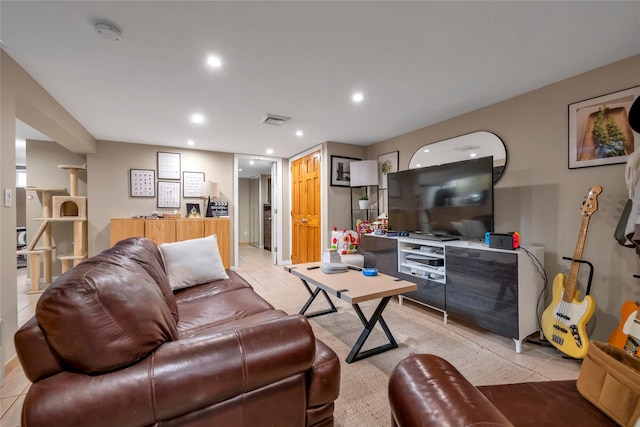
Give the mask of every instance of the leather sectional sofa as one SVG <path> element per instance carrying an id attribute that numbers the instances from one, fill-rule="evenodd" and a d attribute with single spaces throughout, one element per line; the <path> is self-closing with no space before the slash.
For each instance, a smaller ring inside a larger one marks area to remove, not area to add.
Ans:
<path id="1" fill-rule="evenodd" d="M 315 337 L 306 318 L 277 310 L 258 295 L 244 279 L 232 271 L 227 271 L 228 278 L 172 291 L 159 248 L 148 239 L 135 238 L 121 241 L 112 248 L 84 261 L 58 278 L 40 297 L 35 314 L 15 335 L 17 353 L 26 375 L 32 384 L 23 403 L 22 426 L 146 426 L 332 426 L 334 403 L 339 394 L 340 364 L 335 353 Z"/>
<path id="2" fill-rule="evenodd" d="M 533 427 L 548 426 L 618 426 L 615 422 L 584 398 L 577 390 L 575 380 L 534 382 L 474 387 L 458 370 L 445 360 L 435 355 L 417 354 L 404 359 L 394 368 L 389 380 L 389 398 L 393 427 L 436 426 L 440 427 L 457 426 L 529 426 Z"/>

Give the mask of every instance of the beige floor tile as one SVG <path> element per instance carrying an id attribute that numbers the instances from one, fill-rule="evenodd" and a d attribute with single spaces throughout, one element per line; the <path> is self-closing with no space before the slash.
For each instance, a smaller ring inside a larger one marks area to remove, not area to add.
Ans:
<path id="1" fill-rule="evenodd" d="M 0 396 L 2 399 L 19 396 L 20 394 L 24 393 L 30 384 L 30 383 L 25 376 L 23 370 L 16 367 L 10 372 L 5 376 L 4 383 L 2 387 L 0 387 Z"/>
<path id="2" fill-rule="evenodd" d="M 0 421 L 0 427 L 19 427 L 21 424 L 21 411 L 25 396 L 21 394 L 7 410 L 3 415 Z"/>
<path id="3" fill-rule="evenodd" d="M 14 396 L 10 397 L 6 397 L 0 398 L 0 417 L 4 416 L 5 414 L 8 410 L 16 401 L 19 397 L 20 396 Z"/>

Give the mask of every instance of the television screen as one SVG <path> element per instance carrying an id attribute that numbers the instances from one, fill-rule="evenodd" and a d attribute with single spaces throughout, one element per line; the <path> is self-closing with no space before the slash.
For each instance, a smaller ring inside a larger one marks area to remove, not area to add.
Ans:
<path id="1" fill-rule="evenodd" d="M 405 231 L 428 234 L 457 236 L 483 239 L 486 231 L 493 231 L 493 157 L 475 159 L 397 172 L 388 174 L 389 229 L 395 231 Z"/>

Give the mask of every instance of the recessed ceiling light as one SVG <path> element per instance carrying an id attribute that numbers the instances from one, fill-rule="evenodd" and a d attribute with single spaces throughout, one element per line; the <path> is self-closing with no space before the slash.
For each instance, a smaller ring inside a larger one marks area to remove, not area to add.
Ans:
<path id="1" fill-rule="evenodd" d="M 476 153 L 472 153 L 471 152 L 470 157 L 472 157 L 472 158 L 477 156 L 477 154 Z"/>
<path id="2" fill-rule="evenodd" d="M 221 60 L 219 57 L 215 56 L 209 56 L 207 59 L 207 64 L 212 67 L 215 68 L 220 68 L 222 64 Z"/>
<path id="3" fill-rule="evenodd" d="M 249 162 L 250 165 L 254 165 L 256 163 L 252 160 L 250 161 Z"/>
<path id="4" fill-rule="evenodd" d="M 297 130 L 299 131 L 296 131 L 296 135 L 299 137 L 303 136 L 304 134 L 305 133 L 301 130 Z"/>
<path id="5" fill-rule="evenodd" d="M 431 151 L 429 149 L 425 149 L 424 148 L 423 152 L 427 153 Z"/>
<path id="6" fill-rule="evenodd" d="M 239 172 L 243 172 L 241 171 L 244 169 L 240 168 L 238 170 Z"/>
<path id="7" fill-rule="evenodd" d="M 190 147 L 191 146 L 195 145 L 195 142 L 192 140 L 188 140 L 187 143 Z"/>
<path id="8" fill-rule="evenodd" d="M 270 148 L 266 150 L 266 153 L 269 154 L 273 154 L 274 152 L 274 150 Z"/>
<path id="9" fill-rule="evenodd" d="M 195 113 L 197 114 L 192 114 L 190 119 L 191 123 L 193 123 L 200 124 L 204 122 L 204 116 L 201 114 L 199 114 Z"/>
<path id="10" fill-rule="evenodd" d="M 358 103 L 362 101 L 363 101 L 364 97 L 365 96 L 361 93 L 354 93 L 352 97 L 352 99 L 353 101 Z"/>
<path id="11" fill-rule="evenodd" d="M 418 167 L 418 168 L 422 166 L 421 164 L 417 164 L 416 167 Z"/>

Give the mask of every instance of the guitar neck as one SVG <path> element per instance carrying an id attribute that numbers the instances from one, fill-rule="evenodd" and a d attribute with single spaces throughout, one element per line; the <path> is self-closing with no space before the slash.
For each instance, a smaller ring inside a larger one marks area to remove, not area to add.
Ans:
<path id="1" fill-rule="evenodd" d="M 582 259 L 590 217 L 590 215 L 585 215 L 583 217 L 578 239 L 570 268 L 570 270 L 563 296 L 563 300 L 566 302 L 572 302 L 575 296 L 577 287 L 577 281 L 580 265 L 581 264 L 577 261 Z"/>

